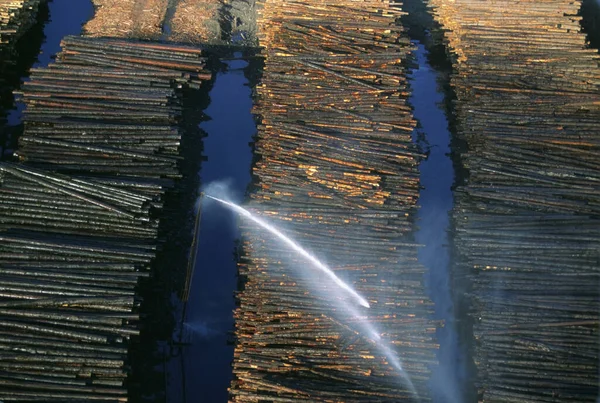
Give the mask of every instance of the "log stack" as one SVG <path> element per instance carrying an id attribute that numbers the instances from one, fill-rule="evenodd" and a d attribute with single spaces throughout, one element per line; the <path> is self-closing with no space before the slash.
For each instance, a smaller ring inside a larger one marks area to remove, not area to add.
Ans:
<path id="1" fill-rule="evenodd" d="M 19 142 L 18 158 L 33 166 L 68 173 L 141 177 L 158 180 L 175 179 L 180 176 L 177 165 L 181 134 L 177 127 L 182 102 L 180 94 L 172 87 L 184 85 L 198 86 L 211 75 L 204 70 L 205 61 L 198 49 L 182 46 L 109 39 L 90 39 L 78 37 L 68 37 L 63 40 L 63 51 L 59 54 L 57 63 L 45 68 L 32 70 L 30 79 L 19 93 L 27 106 L 25 113 L 25 131 Z"/>
<path id="2" fill-rule="evenodd" d="M 23 166 L 5 163 L 0 166 L 0 201 L 1 205 L 0 244 L 0 348 L 2 359 L 0 366 L 0 400 L 5 401 L 88 401 L 127 402 L 126 378 L 130 368 L 127 357 L 131 337 L 140 334 L 139 300 L 136 295 L 138 280 L 149 275 L 148 269 L 157 246 L 148 239 L 124 235 L 119 232 L 125 214 L 136 216 L 141 206 L 139 195 L 81 180 Z M 153 226 L 146 222 L 147 216 L 125 219 L 127 227 L 139 230 Z"/>
<path id="3" fill-rule="evenodd" d="M 165 239 L 158 229 L 166 191 L 172 188 L 181 174 L 179 169 L 182 103 L 181 86 L 197 86 L 211 75 L 204 70 L 204 58 L 200 50 L 186 46 L 126 40 L 66 37 L 56 63 L 46 68 L 35 69 L 20 93 L 27 107 L 24 114 L 24 131 L 15 155 L 21 162 L 0 164 L 0 395 L 1 401 L 79 401 L 124 402 L 129 400 L 127 378 L 131 368 L 128 356 L 136 345 L 132 338 L 141 332 L 139 280 L 150 275 L 150 268 Z"/>
<path id="4" fill-rule="evenodd" d="M 445 32 L 445 40 L 453 60 L 452 88 L 456 94 L 454 106 L 458 140 L 467 146 L 460 157 L 466 171 L 466 179 L 457 189 L 453 218 L 456 229 L 454 242 L 457 254 L 454 270 L 456 281 L 470 284 L 469 302 L 474 334 L 474 359 L 477 366 L 477 386 L 481 402 L 572 402 L 595 401 L 597 397 L 599 348 L 598 339 L 599 318 L 600 204 L 599 180 L 600 68 L 597 50 L 588 48 L 580 28 L 579 1 L 504 1 L 486 2 L 470 0 L 445 1 L 429 0 L 435 16 Z"/>
<path id="5" fill-rule="evenodd" d="M 221 41 L 221 18 L 222 2 L 213 0 L 178 0 L 172 13 L 172 17 L 169 22 L 170 26 L 169 40 L 180 42 L 193 43 L 217 43 Z"/>
<path id="6" fill-rule="evenodd" d="M 213 0 L 93 0 L 96 11 L 95 15 L 84 27 L 84 34 L 93 37 L 111 37 L 145 39 L 163 39 L 171 41 L 189 43 L 210 43 L 221 42 L 221 15 L 222 1 Z"/>
<path id="7" fill-rule="evenodd" d="M 254 113 L 260 121 L 255 145 L 254 188 L 249 195 L 249 206 L 255 213 L 277 225 L 322 260 L 369 301 L 371 308 L 343 308 L 355 302 L 336 295 L 334 285 L 288 248 L 257 229 L 251 222 L 242 221 L 243 241 L 239 271 L 245 282 L 235 314 L 237 341 L 234 354 L 234 380 L 230 389 L 232 402 L 291 401 L 397 402 L 413 400 L 415 390 L 421 401 L 430 401 L 427 384 L 432 366 L 436 365 L 435 322 L 431 320 L 432 307 L 423 288 L 424 268 L 417 263 L 417 248 L 413 236 L 413 222 L 419 189 L 418 161 L 421 157 L 410 139 L 415 125 L 407 99 L 406 64 L 413 48 L 395 21 L 402 13 L 399 4 L 378 0 L 358 1 L 348 0 L 292 1 L 258 0 L 258 34 L 265 63 L 263 75 L 257 87 Z M 386 355 L 365 329 L 364 322 L 371 322 L 393 353 Z M 403 375 L 392 364 L 393 356 L 402 361 Z M 412 393 L 404 375 L 408 375 L 415 389 Z"/>
<path id="8" fill-rule="evenodd" d="M 154 40 L 161 38 L 163 31 L 163 23 L 166 16 L 169 0 L 93 0 L 95 11 L 94 17 L 85 24 L 83 28 L 84 34 L 94 37 L 107 37 L 130 38 Z"/>

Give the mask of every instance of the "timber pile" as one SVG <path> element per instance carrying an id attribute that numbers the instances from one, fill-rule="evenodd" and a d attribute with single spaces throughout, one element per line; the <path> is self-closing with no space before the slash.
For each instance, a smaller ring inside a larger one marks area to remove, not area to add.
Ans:
<path id="1" fill-rule="evenodd" d="M 148 276 L 150 266 L 164 241 L 158 233 L 158 216 L 163 205 L 165 193 L 180 176 L 178 166 L 180 131 L 177 124 L 181 111 L 180 86 L 197 86 L 210 76 L 203 71 L 204 61 L 200 50 L 179 45 L 119 40 L 66 37 L 56 63 L 42 69 L 34 69 L 21 94 L 26 104 L 24 132 L 16 155 L 23 164 L 0 164 L 0 356 L 0 401 L 79 401 L 128 402 L 126 378 L 130 370 L 128 356 L 133 344 L 131 338 L 140 332 L 138 287 L 140 279 Z"/>
<path id="2" fill-rule="evenodd" d="M 25 131 L 19 142 L 19 149 L 15 155 L 32 166 L 69 173 L 143 177 L 151 179 L 178 178 L 180 174 L 177 166 L 178 152 L 181 136 L 176 126 L 181 112 L 181 98 L 173 86 L 189 85 L 198 86 L 211 75 L 203 70 L 205 61 L 198 49 L 183 46 L 107 39 L 89 39 L 77 37 L 68 37 L 63 40 L 63 50 L 58 56 L 58 62 L 46 68 L 32 70 L 30 79 L 19 93 L 27 106 L 25 113 Z"/>
<path id="3" fill-rule="evenodd" d="M 170 31 L 169 40 L 178 42 L 195 43 L 212 43 L 219 42 L 221 38 L 220 13 L 222 2 L 213 0 L 178 0 L 172 17 L 170 21 Z"/>
<path id="4" fill-rule="evenodd" d="M 93 37 L 111 37 L 145 39 L 166 39 L 170 41 L 189 43 L 212 43 L 220 41 L 221 36 L 220 17 L 221 2 L 216 0 L 93 0 L 96 11 L 94 17 L 84 25 L 84 34 Z"/>
<path id="5" fill-rule="evenodd" d="M 560 402 L 595 401 L 597 397 L 598 363 L 600 224 L 600 138 L 598 131 L 600 120 L 600 79 L 599 58 L 596 50 L 587 48 L 585 36 L 580 32 L 579 1 L 526 1 L 506 0 L 493 2 L 429 0 L 437 19 L 446 33 L 447 44 L 454 57 L 453 88 L 457 96 L 454 107 L 458 138 L 466 143 L 468 150 L 461 158 L 468 173 L 468 181 L 457 189 L 454 215 L 457 258 L 454 271 L 457 281 L 469 281 L 475 340 L 474 358 L 478 369 L 477 384 L 481 401 Z"/>
<path id="6" fill-rule="evenodd" d="M 309 264 L 246 221 L 242 223 L 243 243 L 239 272 L 246 281 L 235 313 L 237 342 L 234 355 L 234 379 L 230 391 L 233 402 L 288 401 L 396 402 L 413 400 L 410 392 L 388 360 L 362 328 L 365 319 L 372 323 L 398 356 L 423 401 L 429 401 L 427 388 L 431 367 L 436 364 L 434 333 L 437 325 L 430 318 L 432 308 L 422 286 L 424 268 L 417 263 L 417 249 L 412 236 L 415 205 L 419 193 L 418 154 L 410 138 L 416 122 L 406 101 L 407 93 L 404 62 L 411 56 L 411 44 L 394 22 L 401 13 L 398 3 L 376 0 L 363 1 L 337 0 L 283 2 L 268 0 L 257 2 L 259 34 L 266 66 L 257 90 L 255 113 L 261 119 L 255 145 L 257 160 L 253 168 L 256 189 L 250 194 L 250 209 L 281 226 L 296 240 L 317 255 L 368 299 L 372 307 L 351 312 L 339 307 L 354 303 L 335 297 L 334 287 L 325 277 L 316 281 L 295 271 L 316 273 Z"/>
<path id="7" fill-rule="evenodd" d="M 83 30 L 84 34 L 93 37 L 111 37 L 145 39 L 159 39 L 162 35 L 162 26 L 167 10 L 169 0 L 93 0 L 95 11 L 94 17 L 84 25 Z"/>

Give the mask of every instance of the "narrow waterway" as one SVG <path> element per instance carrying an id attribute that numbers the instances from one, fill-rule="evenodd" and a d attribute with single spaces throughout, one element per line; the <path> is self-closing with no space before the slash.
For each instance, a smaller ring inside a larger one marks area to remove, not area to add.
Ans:
<path id="1" fill-rule="evenodd" d="M 422 188 L 420 193 L 416 240 L 424 246 L 419 249 L 418 259 L 429 270 L 426 283 L 429 294 L 435 305 L 435 313 L 436 319 L 444 320 L 445 326 L 439 329 L 438 336 L 440 347 L 438 356 L 440 365 L 433 375 L 431 382 L 431 387 L 435 401 L 442 403 L 463 403 L 459 385 L 464 376 L 459 362 L 460 354 L 454 314 L 450 268 L 449 234 L 449 213 L 453 206 L 452 186 L 454 181 L 454 170 L 450 154 L 450 136 L 447 119 L 443 109 L 444 95 L 439 86 L 439 76 L 428 60 L 429 53 L 421 43 L 415 42 L 417 48 L 415 55 L 418 68 L 414 69 L 410 77 L 412 92 L 410 102 L 414 108 L 414 116 L 419 122 L 419 127 L 415 133 L 415 141 L 428 156 L 419 165 L 420 177 Z"/>
<path id="2" fill-rule="evenodd" d="M 197 248 L 197 260 L 190 291 L 184 327 L 184 340 L 191 343 L 182 350 L 185 372 L 185 399 L 190 403 L 200 402 L 223 403 L 228 401 L 228 388 L 232 378 L 233 345 L 230 343 L 234 327 L 233 314 L 235 307 L 234 293 L 237 289 L 237 271 L 235 255 L 236 243 L 240 236 L 236 217 L 228 210 L 214 203 L 208 208 L 203 208 Z M 209 94 L 211 101 L 205 112 L 210 118 L 199 126 L 209 135 L 204 139 L 204 156 L 208 159 L 202 165 L 200 175 L 203 186 L 216 182 L 224 182 L 233 193 L 236 200 L 242 200 L 251 178 L 250 171 L 252 156 L 250 142 L 257 129 L 251 111 L 252 106 L 251 91 L 244 73 L 248 63 L 241 59 L 226 61 L 226 66 L 217 76 L 213 87 Z"/>

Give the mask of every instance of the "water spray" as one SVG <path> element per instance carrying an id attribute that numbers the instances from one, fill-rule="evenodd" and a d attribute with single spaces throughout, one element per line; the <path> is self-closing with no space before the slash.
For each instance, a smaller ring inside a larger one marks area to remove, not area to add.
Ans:
<path id="1" fill-rule="evenodd" d="M 336 320 L 333 320 L 344 328 L 345 328 L 353 332 L 382 353 L 387 359 L 389 364 L 397 371 L 408 390 L 418 402 L 419 398 L 419 395 L 413 383 L 408 374 L 403 367 L 401 361 L 391 347 L 381 336 L 378 330 L 371 322 L 365 319 L 362 319 L 360 314 L 353 306 L 345 306 L 340 309 L 345 311 L 351 316 L 358 319 L 357 326 L 360 330 L 358 330 L 349 325 L 341 323 Z"/>
<path id="2" fill-rule="evenodd" d="M 256 216 L 244 208 L 230 201 L 206 194 L 203 195 L 224 205 L 240 215 L 249 219 L 275 236 L 290 248 L 309 261 L 317 268 L 328 276 L 340 289 L 334 290 L 334 294 L 341 292 L 350 296 L 362 307 L 370 308 L 369 302 L 342 280 L 328 267 L 290 238 L 266 221 Z M 345 305 L 339 308 L 345 311 L 355 318 L 359 318 L 358 325 L 362 330 L 358 331 L 350 328 L 342 324 L 342 326 L 362 337 L 370 344 L 379 350 L 387 359 L 389 364 L 396 369 L 401 377 L 404 384 L 412 395 L 418 400 L 419 396 L 410 378 L 404 369 L 400 360 L 389 345 L 383 340 L 378 330 L 367 320 L 361 319 L 361 315 L 354 306 Z"/>
<path id="3" fill-rule="evenodd" d="M 317 268 L 327 275 L 338 286 L 348 294 L 360 305 L 367 308 L 371 308 L 369 302 L 359 294 L 351 287 L 343 281 L 328 267 L 304 249 L 297 243 L 284 234 L 267 222 L 257 217 L 249 211 L 238 205 L 229 201 L 208 195 L 204 195 L 207 197 L 225 205 L 239 214 L 250 219 L 264 229 L 276 236 L 288 246 L 300 255 L 308 260 Z"/>

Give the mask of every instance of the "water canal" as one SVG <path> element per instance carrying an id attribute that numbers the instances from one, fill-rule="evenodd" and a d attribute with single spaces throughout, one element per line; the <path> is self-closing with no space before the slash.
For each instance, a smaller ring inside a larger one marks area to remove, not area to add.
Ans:
<path id="1" fill-rule="evenodd" d="M 415 133 L 414 139 L 427 157 L 419 164 L 421 186 L 417 224 L 416 241 L 423 246 L 419 250 L 418 259 L 428 270 L 426 283 L 429 295 L 435 305 L 435 318 L 445 322 L 445 326 L 440 328 L 437 335 L 440 346 L 438 355 L 439 367 L 432 378 L 431 385 L 436 402 L 464 402 L 459 386 L 465 379 L 464 367 L 461 363 L 458 335 L 456 329 L 456 319 L 451 287 L 449 236 L 450 225 L 449 214 L 453 206 L 452 188 L 455 178 L 450 146 L 451 138 L 444 109 L 444 95 L 441 89 L 440 75 L 429 61 L 430 54 L 422 43 L 416 41 L 415 61 L 417 65 L 413 70 L 411 76 L 411 86 L 413 90 L 409 99 L 419 126 Z"/>
<path id="2" fill-rule="evenodd" d="M 231 364 L 233 357 L 233 346 L 230 342 L 233 329 L 233 311 L 235 307 L 234 293 L 237 289 L 237 271 L 235 254 L 239 233 L 237 226 L 237 217 L 228 210 L 213 203 L 203 208 L 197 254 L 198 258 L 194 273 L 185 321 L 186 340 L 191 344 L 182 351 L 185 362 L 186 394 L 190 403 L 200 396 L 207 402 L 226 402 L 228 398 L 227 389 L 231 380 Z M 202 165 L 200 175 L 203 186 L 218 183 L 226 187 L 236 200 L 242 201 L 251 179 L 250 175 L 252 155 L 250 142 L 257 129 L 251 111 L 252 104 L 251 93 L 245 73 L 248 63 L 242 59 L 241 53 L 235 53 L 234 59 L 226 61 L 218 73 L 213 87 L 209 94 L 211 102 L 205 112 L 208 118 L 200 127 L 208 134 L 204 141 L 204 154 L 207 159 Z"/>

